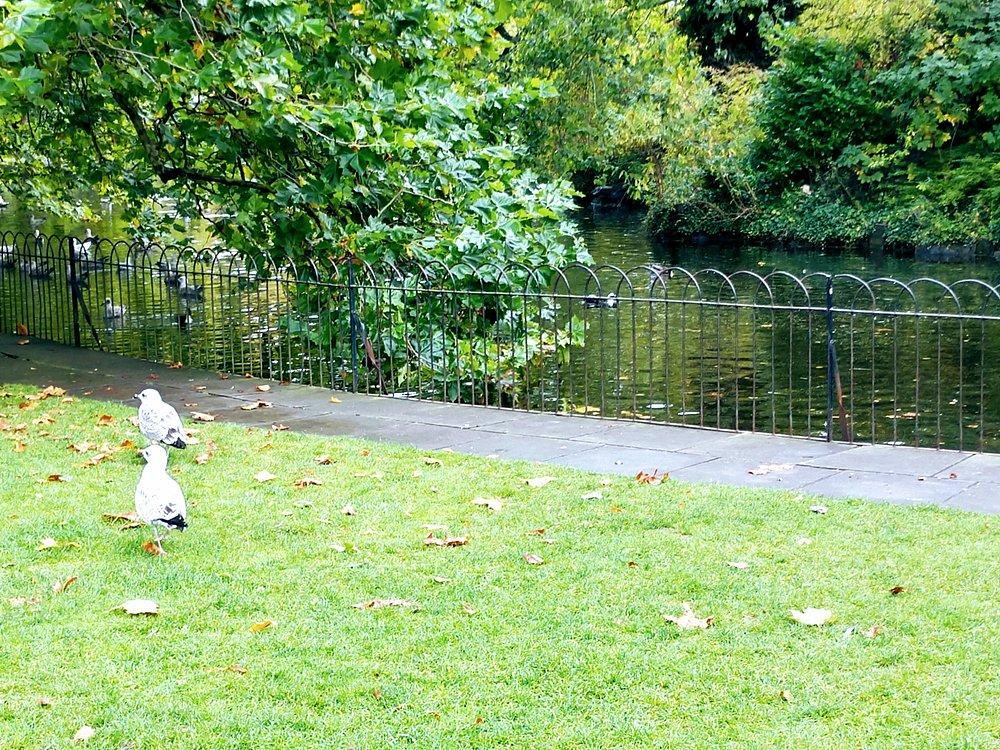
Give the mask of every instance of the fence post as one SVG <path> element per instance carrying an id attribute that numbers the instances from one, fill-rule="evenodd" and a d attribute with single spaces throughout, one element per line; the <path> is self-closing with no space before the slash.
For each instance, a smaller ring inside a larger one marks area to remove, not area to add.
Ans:
<path id="1" fill-rule="evenodd" d="M 833 278 L 832 274 L 827 277 L 826 294 L 826 303 L 827 351 L 827 397 L 826 438 L 827 442 L 832 442 L 833 420 L 834 386 L 834 370 L 835 366 L 833 313 Z"/>
<path id="2" fill-rule="evenodd" d="M 351 352 L 352 382 L 352 391 L 356 393 L 358 389 L 358 322 L 356 308 L 356 294 L 353 259 L 348 258 L 348 286 Z"/>
<path id="3" fill-rule="evenodd" d="M 70 292 L 72 308 L 73 342 L 74 346 L 78 348 L 81 347 L 81 337 L 78 292 L 76 241 L 74 237 L 68 237 L 68 243 L 70 278 Z"/>

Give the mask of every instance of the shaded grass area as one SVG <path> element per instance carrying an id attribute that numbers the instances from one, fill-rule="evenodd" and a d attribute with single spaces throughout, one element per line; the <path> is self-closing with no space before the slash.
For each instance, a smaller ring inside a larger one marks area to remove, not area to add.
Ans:
<path id="1" fill-rule="evenodd" d="M 7 748 L 68 747 L 81 724 L 96 729 L 88 747 L 109 748 L 522 748 L 774 747 L 987 748 L 1000 742 L 1000 652 L 998 519 L 975 514 L 854 502 L 830 503 L 826 516 L 810 512 L 811 498 L 785 493 L 672 483 L 652 486 L 552 467 L 438 453 L 439 466 L 414 449 L 213 424 L 198 425 L 200 445 L 170 453 L 170 470 L 189 496 L 191 530 L 168 538 L 166 559 L 152 558 L 139 548 L 148 531 L 115 529 L 101 514 L 130 510 L 141 459 L 127 447 L 91 468 L 81 466 L 93 452 L 141 439 L 127 418 L 135 411 L 81 399 L 67 404 L 56 397 L 18 408 L 36 388 L 0 385 L 0 746 Z M 708 630 L 680 630 L 662 616 L 681 612 L 684 601 L 715 622 Z M 810 628 L 792 621 L 788 610 L 810 606 L 832 609 L 832 624 Z M 112 608 L 131 598 L 153 598 L 161 609 L 157 617 L 130 617 Z M 465 547 L 432 547 L 422 543 L 431 523 L 448 527 L 435 533 L 468 537 Z M 418 608 L 355 609 L 355 603 L 390 596 L 411 600 Z M 497 513 L 472 503 L 477 496 L 501 499 Z M 543 488 L 530 488 L 524 480 L 541 474 L 556 477 Z M 195 463 L 210 441 L 217 446 L 207 463 Z M 318 477 L 323 485 L 295 488 L 302 477 Z M 73 575 L 77 580 L 61 594 L 51 587 Z M 278 477 L 264 484 L 252 478 L 262 470 Z M 883 630 L 873 639 L 860 634 L 877 623 Z M 93 444 L 83 455 L 68 448 L 83 441 Z M 543 557 L 541 566 L 525 563 L 527 552 Z M 274 624 L 257 634 L 250 626 L 268 620 Z M 47 536 L 60 546 L 37 550 Z M 601 499 L 581 499 L 598 488 Z"/>

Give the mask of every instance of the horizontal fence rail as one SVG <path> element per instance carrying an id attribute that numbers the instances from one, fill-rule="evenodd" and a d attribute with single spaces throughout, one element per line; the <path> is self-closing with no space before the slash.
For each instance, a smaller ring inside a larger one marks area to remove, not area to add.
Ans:
<path id="1" fill-rule="evenodd" d="M 842 440 L 985 451 L 1000 451 L 1000 380 L 1000 289 L 974 278 L 947 284 L 934 279 L 865 279 L 852 275 L 695 271 L 653 264 L 624 269 L 606 265 L 535 268 L 517 265 L 373 264 L 346 262 L 321 270 L 311 263 L 283 268 L 228 252 L 79 238 L 10 233 L 0 236 L 0 323 L 2 330 L 145 359 L 368 393 L 515 409 Z"/>

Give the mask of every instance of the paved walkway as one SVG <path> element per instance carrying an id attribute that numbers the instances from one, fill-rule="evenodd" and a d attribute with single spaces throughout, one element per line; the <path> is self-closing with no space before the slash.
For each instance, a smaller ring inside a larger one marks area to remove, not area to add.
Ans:
<path id="1" fill-rule="evenodd" d="M 259 381 L 237 377 L 222 381 L 215 373 L 163 366 L 107 354 L 37 341 L 19 347 L 14 337 L 0 335 L 0 381 L 59 385 L 78 395 L 127 403 L 143 383 L 156 387 L 184 414 L 194 409 L 216 415 L 220 421 L 259 426 L 283 423 L 293 430 L 322 435 L 340 435 L 411 444 L 426 449 L 449 449 L 474 455 L 535 460 L 605 473 L 634 474 L 639 471 L 668 471 L 673 479 L 794 490 L 831 497 L 857 497 L 904 504 L 933 504 L 1000 514 L 1000 456 L 893 446 L 853 445 L 747 433 L 736 434 L 691 428 L 548 415 L 336 392 L 341 403 L 330 402 L 331 391 L 306 386 L 273 384 L 266 396 L 254 390 Z M 273 403 L 273 408 L 244 411 L 239 407 L 261 397 Z M 778 468 L 760 473 L 749 472 L 767 464 Z"/>

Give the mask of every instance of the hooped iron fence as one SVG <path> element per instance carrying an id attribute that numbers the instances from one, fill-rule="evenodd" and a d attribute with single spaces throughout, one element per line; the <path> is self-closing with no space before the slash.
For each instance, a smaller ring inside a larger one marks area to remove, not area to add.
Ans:
<path id="1" fill-rule="evenodd" d="M 652 264 L 626 269 L 608 266 L 553 268 L 489 265 L 343 262 L 322 270 L 313 263 L 278 268 L 266 259 L 181 247 L 10 233 L 0 236 L 0 324 L 2 330 L 157 361 L 360 392 L 506 408 L 842 440 L 1000 452 L 1000 332 L 1000 289 L 982 281 L 866 279 L 853 275 L 696 271 Z"/>

